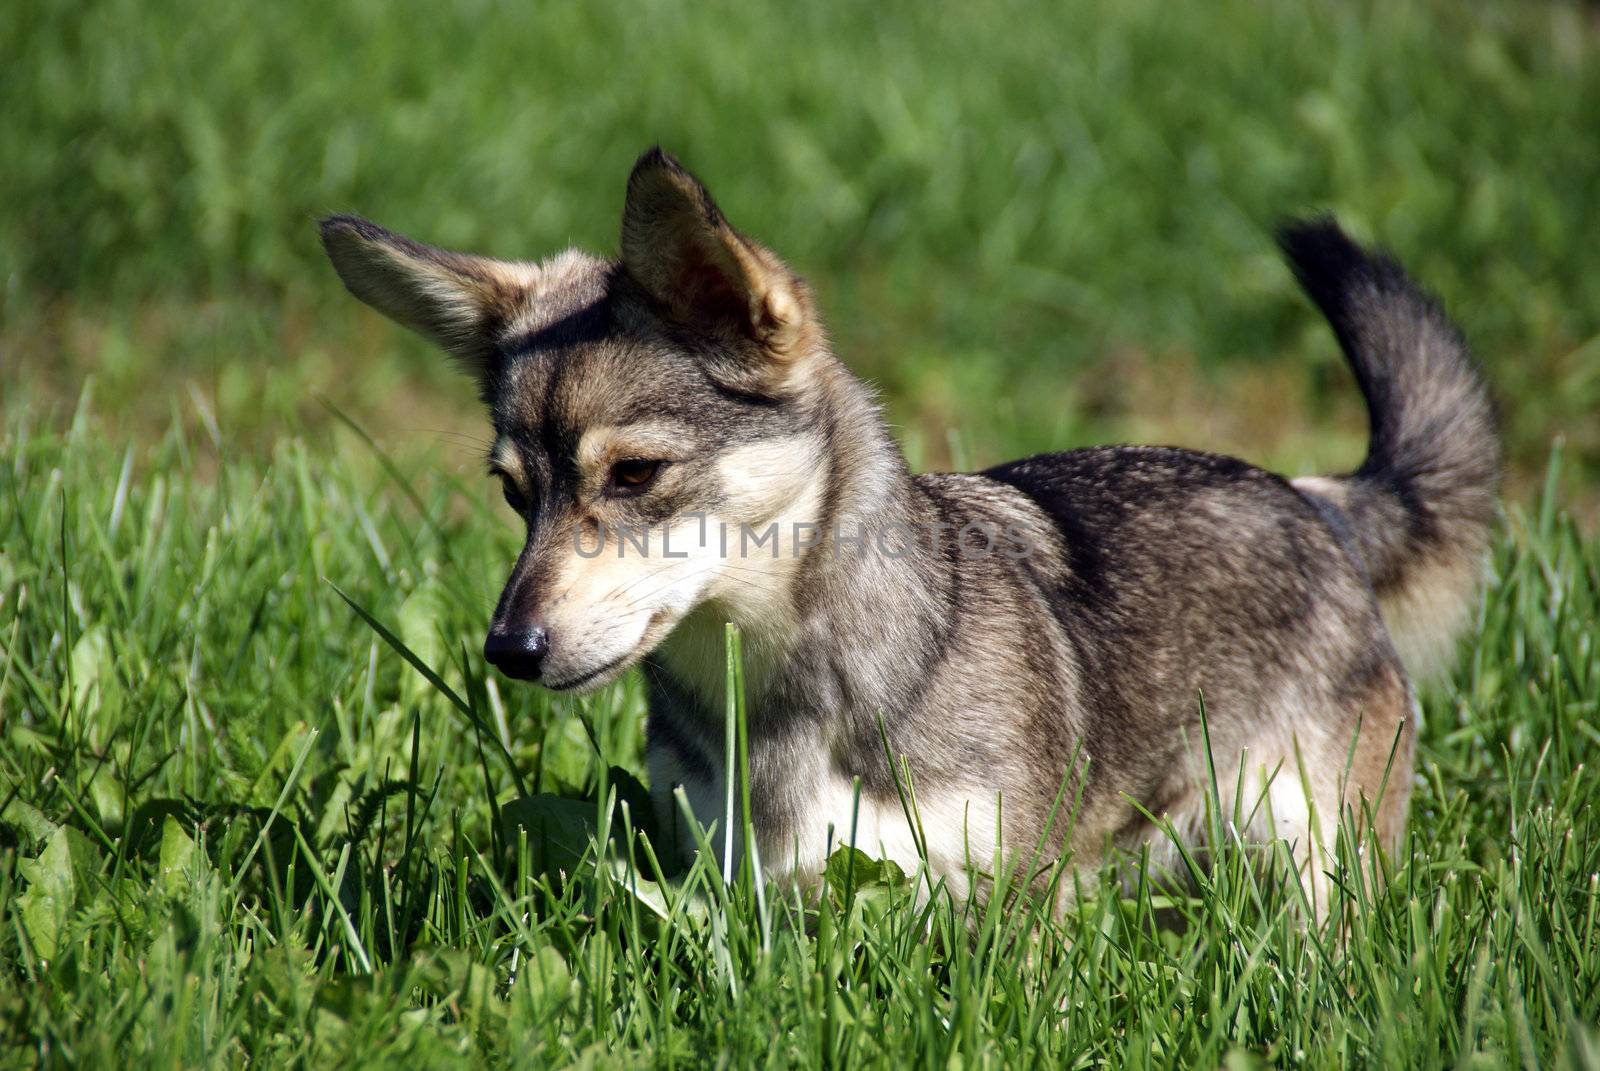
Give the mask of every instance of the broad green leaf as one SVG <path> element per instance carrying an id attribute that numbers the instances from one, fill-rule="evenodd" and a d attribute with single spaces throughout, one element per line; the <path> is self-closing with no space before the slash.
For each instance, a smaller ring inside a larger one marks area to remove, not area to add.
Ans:
<path id="1" fill-rule="evenodd" d="M 29 885 L 19 898 L 22 921 L 35 952 L 41 960 L 49 961 L 56 957 L 68 918 L 77 897 L 76 867 L 83 864 L 92 865 L 93 850 L 76 831 L 61 826 L 51 835 L 39 858 L 19 861 L 19 870 Z"/>
<path id="2" fill-rule="evenodd" d="M 45 816 L 41 811 L 19 798 L 12 798 L 0 814 L 0 822 L 10 825 L 20 830 L 35 841 L 45 839 L 54 833 L 60 827 Z M 0 796 L 10 795 L 10 788 L 4 782 L 0 782 Z"/>
<path id="3" fill-rule="evenodd" d="M 527 1028 L 538 1026 L 565 1005 L 572 992 L 573 980 L 566 961 L 556 949 L 543 945 L 527 957 L 519 967 L 511 991 L 511 1022 L 514 1027 Z"/>
<path id="4" fill-rule="evenodd" d="M 643 877 L 636 873 L 630 875 L 627 864 L 623 859 L 612 857 L 609 862 L 611 873 L 615 881 L 630 893 L 639 904 L 662 920 L 670 918 L 674 904 L 670 902 L 661 883 Z M 673 885 L 673 898 L 680 916 L 703 920 L 709 916 L 711 904 L 703 886 L 696 885 L 692 890 Z"/>
<path id="5" fill-rule="evenodd" d="M 80 725 L 84 726 L 91 741 L 98 742 L 101 736 L 96 716 L 105 698 L 107 687 L 113 683 L 112 655 L 108 634 L 103 626 L 96 626 L 84 632 L 74 645 L 70 659 L 73 711 Z"/>
<path id="6" fill-rule="evenodd" d="M 170 895 L 181 895 L 193 880 L 197 851 L 194 841 L 175 818 L 168 815 L 163 824 L 159 860 L 159 882 L 163 891 Z"/>
<path id="7" fill-rule="evenodd" d="M 126 794 L 123 786 L 110 767 L 102 767 L 90 782 L 88 788 L 98 813 L 102 825 L 113 827 L 121 826 L 126 812 Z"/>
<path id="8" fill-rule="evenodd" d="M 528 797 L 520 797 L 502 805 L 501 810 L 507 843 L 517 844 L 517 829 L 526 829 L 534 867 L 541 871 L 571 870 L 583 856 L 595 832 L 596 807 L 592 802 L 566 799 L 549 794 L 539 794 Z"/>
<path id="9" fill-rule="evenodd" d="M 831 888 L 841 891 L 850 886 L 858 890 L 871 887 L 897 888 L 906 884 L 907 879 L 902 869 L 892 860 L 874 858 L 859 849 L 847 845 L 837 849 L 830 857 L 825 867 L 824 875 Z"/>

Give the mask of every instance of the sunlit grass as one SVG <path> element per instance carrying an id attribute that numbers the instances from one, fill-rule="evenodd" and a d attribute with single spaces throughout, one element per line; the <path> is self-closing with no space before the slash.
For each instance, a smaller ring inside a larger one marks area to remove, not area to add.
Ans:
<path id="1" fill-rule="evenodd" d="M 1128 863 L 1124 879 L 1046 867 L 1040 880 L 1076 888 L 1066 914 L 1014 872 L 987 905 L 963 902 L 865 856 L 837 854 L 819 891 L 760 885 L 746 867 L 727 874 L 715 850 L 674 861 L 649 839 L 636 683 L 576 703 L 494 683 L 474 655 L 500 569 L 516 550 L 511 526 L 487 512 L 481 487 L 379 465 L 353 436 L 337 458 L 286 441 L 273 456 L 194 477 L 208 446 L 175 433 L 146 450 L 109 447 L 86 411 L 57 433 L 12 412 L 0 443 L 0 1029 L 10 1065 L 234 1066 L 252 1062 L 538 1065 L 769 1066 L 1161 1066 L 1517 1064 L 1594 1067 L 1600 1006 L 1600 841 L 1589 757 L 1600 740 L 1595 618 L 1600 612 L 1600 544 L 1583 540 L 1553 494 L 1508 518 L 1485 604 L 1452 677 L 1428 693 L 1410 836 L 1385 864 L 1344 844 L 1337 879 L 1352 909 L 1310 926 L 1285 847 L 1265 856 L 1232 843 L 1222 813 L 1193 882 Z"/>

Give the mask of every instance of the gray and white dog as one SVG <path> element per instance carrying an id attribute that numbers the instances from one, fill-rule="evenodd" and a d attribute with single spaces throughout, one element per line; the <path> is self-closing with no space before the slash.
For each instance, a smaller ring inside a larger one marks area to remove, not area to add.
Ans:
<path id="1" fill-rule="evenodd" d="M 959 891 L 998 857 L 1036 848 L 1092 866 L 1111 847 L 1160 838 L 1141 808 L 1193 834 L 1202 823 L 1209 775 L 1201 734 L 1201 697 L 1219 783 L 1247 786 L 1245 834 L 1291 840 L 1317 896 L 1326 896 L 1325 859 L 1343 814 L 1392 847 L 1403 831 L 1413 762 L 1415 706 L 1410 678 L 1445 659 L 1474 601 L 1494 516 L 1499 451 L 1490 404 L 1456 330 L 1390 259 L 1361 250 L 1328 219 L 1288 226 L 1279 241 L 1303 287 L 1330 321 L 1371 411 L 1368 458 L 1349 475 L 1288 480 L 1227 457 L 1158 447 L 1093 448 L 1025 459 L 974 474 L 912 474 L 881 417 L 872 392 L 833 355 L 809 288 L 770 250 L 732 229 L 702 184 L 659 149 L 639 159 L 628 181 L 618 260 L 570 250 L 536 264 L 435 250 L 349 215 L 321 223 L 326 252 L 355 296 L 448 349 L 477 379 L 497 435 L 488 460 L 527 533 L 487 635 L 485 657 L 506 674 L 569 692 L 597 689 L 639 665 L 649 690 L 648 767 L 664 819 L 679 785 L 699 818 L 724 829 L 724 622 L 745 635 L 751 805 L 756 848 L 769 874 L 815 876 L 832 836 L 944 877 Z M 895 766 L 910 775 L 918 823 L 907 822 Z M 1047 822 L 1064 784 L 1074 819 Z"/>

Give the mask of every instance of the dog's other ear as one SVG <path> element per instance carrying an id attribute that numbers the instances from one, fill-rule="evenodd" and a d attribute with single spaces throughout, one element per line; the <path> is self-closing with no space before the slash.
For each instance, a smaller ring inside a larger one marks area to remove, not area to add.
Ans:
<path id="1" fill-rule="evenodd" d="M 495 332 L 514 315 L 536 285 L 538 269 L 533 265 L 445 251 L 419 243 L 358 217 L 342 215 L 324 219 L 320 225 L 322 244 L 339 275 L 352 294 L 388 317 L 432 340 L 458 359 L 481 382 L 486 380 Z"/>
<path id="2" fill-rule="evenodd" d="M 626 271 L 677 320 L 688 325 L 716 330 L 734 329 L 760 344 L 772 357 L 785 362 L 801 355 L 808 304 L 803 285 L 775 254 L 733 230 L 703 185 L 668 154 L 655 147 L 640 157 L 629 178 L 623 217 L 620 258 Z"/>

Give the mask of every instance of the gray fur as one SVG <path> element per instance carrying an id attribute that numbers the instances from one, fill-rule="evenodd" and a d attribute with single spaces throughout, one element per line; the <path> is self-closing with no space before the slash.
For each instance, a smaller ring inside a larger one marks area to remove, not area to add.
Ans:
<path id="1" fill-rule="evenodd" d="M 548 628 L 547 685 L 593 688 L 640 664 L 650 690 L 649 763 L 665 817 L 680 784 L 704 821 L 720 821 L 722 734 L 721 622 L 734 621 L 747 636 L 754 830 L 769 872 L 814 875 L 832 824 L 835 842 L 857 823 L 868 846 L 913 862 L 878 724 L 913 776 L 933 869 L 963 887 L 969 870 L 1038 840 L 1085 863 L 1152 833 L 1129 799 L 1192 829 L 1202 808 L 1199 698 L 1203 696 L 1222 783 L 1245 777 L 1271 813 L 1251 827 L 1294 840 L 1317 891 L 1332 824 L 1350 806 L 1391 846 L 1403 826 L 1413 737 L 1411 688 L 1383 615 L 1449 604 L 1431 623 L 1405 616 L 1406 644 L 1442 650 L 1473 592 L 1492 518 L 1497 454 L 1486 398 L 1452 327 L 1390 261 L 1362 252 L 1328 222 L 1288 230 L 1283 241 L 1305 285 L 1333 322 L 1373 411 L 1373 451 L 1354 474 L 1293 483 L 1230 458 L 1157 447 L 1099 448 L 1032 458 L 978 473 L 912 475 L 881 419 L 872 393 L 831 354 L 808 288 L 767 250 L 733 231 L 702 186 L 662 153 L 643 156 L 630 182 L 621 263 L 569 254 L 536 268 L 439 253 L 474 284 L 446 304 L 452 331 L 472 301 L 485 301 L 482 339 L 464 345 L 494 415 L 497 466 L 528 525 L 528 540 L 495 614 L 495 629 Z M 685 563 L 585 564 L 574 559 L 568 533 L 630 523 L 667 524 L 691 511 L 758 523 L 799 513 L 825 533 L 820 545 L 780 561 L 704 554 Z M 415 258 L 436 253 L 364 223 L 331 220 L 330 255 L 360 297 L 438 337 L 406 280 L 373 294 L 373 241 Z M 962 527 L 975 520 L 1025 536 L 1031 555 L 975 557 L 919 537 L 900 555 L 843 552 L 826 533 Z M 644 494 L 612 494 L 604 459 L 650 450 L 665 463 Z M 1082 804 L 1072 824 L 1044 825 L 1062 785 Z M 840 806 L 859 779 L 861 813 Z"/>

